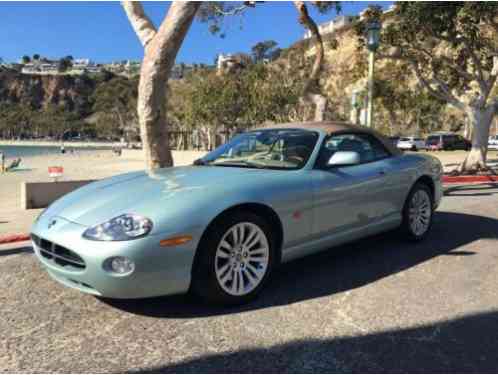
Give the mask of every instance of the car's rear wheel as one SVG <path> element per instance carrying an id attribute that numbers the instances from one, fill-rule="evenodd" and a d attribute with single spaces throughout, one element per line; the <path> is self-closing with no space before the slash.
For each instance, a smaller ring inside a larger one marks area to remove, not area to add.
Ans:
<path id="1" fill-rule="evenodd" d="M 417 149 L 416 145 L 412 145 L 411 150 L 413 151 L 417 151 Z"/>
<path id="2" fill-rule="evenodd" d="M 413 187 L 406 200 L 403 211 L 403 219 L 401 227 L 402 232 L 409 240 L 416 241 L 423 240 L 427 235 L 432 225 L 433 211 L 433 199 L 431 189 L 425 184 L 421 182 L 417 182 Z"/>
<path id="3" fill-rule="evenodd" d="M 275 243 L 270 226 L 263 218 L 251 212 L 237 212 L 222 218 L 209 228 L 210 232 L 205 237 L 199 246 L 197 258 L 194 265 L 192 285 L 193 291 L 207 301 L 225 305 L 235 305 L 249 302 L 259 293 L 270 276 L 275 260 Z"/>

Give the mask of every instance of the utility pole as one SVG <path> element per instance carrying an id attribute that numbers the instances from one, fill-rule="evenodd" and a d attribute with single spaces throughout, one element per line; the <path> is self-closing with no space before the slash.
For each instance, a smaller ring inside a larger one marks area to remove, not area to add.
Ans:
<path id="1" fill-rule="evenodd" d="M 374 75 L 375 53 L 379 46 L 380 42 L 380 35 L 381 25 L 379 21 L 374 21 L 369 23 L 367 27 L 367 47 L 369 51 L 369 61 L 368 84 L 368 98 L 367 121 L 366 126 L 372 129 L 373 125 L 372 121 L 373 115 L 374 84 Z"/>

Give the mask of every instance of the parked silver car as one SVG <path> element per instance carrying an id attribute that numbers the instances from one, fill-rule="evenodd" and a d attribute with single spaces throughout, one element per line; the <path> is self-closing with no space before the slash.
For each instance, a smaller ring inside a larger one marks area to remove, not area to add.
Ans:
<path id="1" fill-rule="evenodd" d="M 212 302 L 230 304 L 247 302 L 259 293 L 279 264 L 367 236 L 399 228 L 407 239 L 419 241 L 426 236 L 431 226 L 433 213 L 442 198 L 442 167 L 437 159 L 427 155 L 403 154 L 379 134 L 368 129 L 340 123 L 303 123 L 282 125 L 250 131 L 239 135 L 190 166 L 160 169 L 153 172 L 134 172 L 98 181 L 68 194 L 51 205 L 33 224 L 32 237 L 36 256 L 53 278 L 66 286 L 96 295 L 117 298 L 134 298 L 183 293 L 190 290 Z"/>
<path id="2" fill-rule="evenodd" d="M 408 150 L 415 151 L 422 150 L 426 148 L 426 144 L 424 139 L 418 137 L 413 136 L 409 137 L 402 137 L 398 140 L 397 144 L 397 148 L 401 149 L 402 150 Z"/>

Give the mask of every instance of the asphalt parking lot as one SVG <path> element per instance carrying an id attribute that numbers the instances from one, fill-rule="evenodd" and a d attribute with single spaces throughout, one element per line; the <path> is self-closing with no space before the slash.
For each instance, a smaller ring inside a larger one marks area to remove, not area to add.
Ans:
<path id="1" fill-rule="evenodd" d="M 206 306 L 187 296 L 169 297 L 135 301 L 110 301 L 98 299 L 61 286 L 51 280 L 38 264 L 29 247 L 0 247 L 0 372 L 238 372 L 497 372 L 498 361 L 498 186 L 480 185 L 471 187 L 450 188 L 436 215 L 432 232 L 425 243 L 408 245 L 392 233 L 374 237 L 284 265 L 260 298 L 252 304 L 236 309 L 221 309 Z"/>

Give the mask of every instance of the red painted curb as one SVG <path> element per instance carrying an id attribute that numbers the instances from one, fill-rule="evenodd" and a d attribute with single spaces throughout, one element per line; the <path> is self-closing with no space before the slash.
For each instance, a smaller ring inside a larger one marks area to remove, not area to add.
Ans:
<path id="1" fill-rule="evenodd" d="M 26 234 L 10 234 L 12 235 L 8 235 L 0 236 L 0 244 L 5 244 L 19 242 L 26 241 L 30 240 L 30 236 Z"/>
<path id="2" fill-rule="evenodd" d="M 494 182 L 498 182 L 498 176 L 485 175 L 465 176 L 454 176 L 444 175 L 442 181 L 444 184 L 461 183 L 477 183 Z"/>

